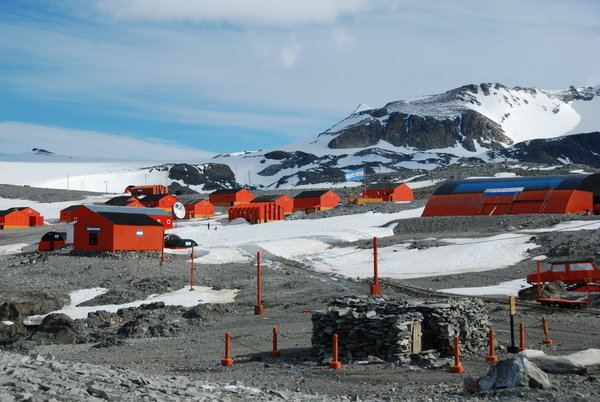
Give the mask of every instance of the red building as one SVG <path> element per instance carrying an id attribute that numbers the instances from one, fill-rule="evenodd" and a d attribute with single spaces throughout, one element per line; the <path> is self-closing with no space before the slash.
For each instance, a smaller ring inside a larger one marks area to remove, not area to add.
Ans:
<path id="1" fill-rule="evenodd" d="M 127 193 L 129 192 L 132 196 L 137 197 L 145 195 L 149 195 L 168 194 L 169 192 L 167 187 L 163 185 L 155 185 L 135 186 L 131 185 L 127 186 L 124 192 Z"/>
<path id="2" fill-rule="evenodd" d="M 75 219 L 75 210 L 83 205 L 72 205 L 60 211 L 60 221 L 69 223 L 74 221 Z"/>
<path id="3" fill-rule="evenodd" d="M 362 198 L 375 199 L 387 202 L 413 201 L 414 197 L 412 189 L 407 185 L 403 183 L 382 183 L 380 184 L 370 185 L 364 190 L 361 196 Z"/>
<path id="4" fill-rule="evenodd" d="M 293 213 L 294 204 L 293 199 L 286 195 L 264 195 L 253 199 L 251 203 L 266 202 L 273 202 L 283 208 L 285 214 L 287 215 Z"/>
<path id="5" fill-rule="evenodd" d="M 310 191 L 304 191 L 293 198 L 294 207 L 294 211 L 314 212 L 315 211 L 326 210 L 334 208 L 338 205 L 341 199 L 336 193 L 330 190 L 312 190 Z"/>
<path id="6" fill-rule="evenodd" d="M 43 226 L 44 224 L 44 219 L 42 215 L 37 211 L 32 208 L 28 207 L 17 207 L 16 209 L 25 214 L 29 217 L 29 226 L 32 227 L 39 226 Z"/>
<path id="7" fill-rule="evenodd" d="M 248 203 L 252 201 L 254 197 L 252 193 L 248 190 L 244 188 L 239 188 L 237 189 L 226 189 L 218 190 L 214 192 L 209 195 L 209 200 L 213 205 L 226 207 L 239 204 Z"/>
<path id="8" fill-rule="evenodd" d="M 66 244 L 66 240 L 67 236 L 66 232 L 57 232 L 53 231 L 44 234 L 41 239 L 38 246 L 38 251 L 52 251 L 64 247 Z"/>
<path id="9" fill-rule="evenodd" d="M 196 200 L 190 201 L 184 205 L 186 213 L 186 219 L 196 219 L 214 216 L 215 212 L 214 206 L 206 199 L 200 199 Z"/>
<path id="10" fill-rule="evenodd" d="M 167 212 L 172 212 L 174 204 L 180 201 L 175 197 L 169 194 L 155 194 L 153 195 L 146 195 L 140 198 L 140 202 L 145 206 L 149 208 L 159 208 Z"/>
<path id="11" fill-rule="evenodd" d="M 228 211 L 230 221 L 237 218 L 244 218 L 250 223 L 256 224 L 279 220 L 283 220 L 285 216 L 283 208 L 273 202 L 263 202 L 259 203 L 248 203 L 231 206 Z"/>
<path id="12" fill-rule="evenodd" d="M 482 215 L 531 214 L 559 214 L 600 212 L 600 174 L 583 174 L 579 175 L 518 177 L 510 178 L 492 178 L 468 179 L 460 181 L 448 181 L 442 184 L 428 200 L 422 216 L 459 216 Z"/>
<path id="13" fill-rule="evenodd" d="M 136 198 L 132 196 L 118 196 L 112 198 L 105 202 L 105 205 L 117 206 L 132 207 L 143 207 L 144 205 Z"/>
<path id="14" fill-rule="evenodd" d="M 164 227 L 154 219 L 147 215 L 135 213 L 94 212 L 88 208 L 81 208 L 77 214 L 77 220 L 74 226 L 74 250 L 99 251 L 161 251 L 163 247 Z"/>
<path id="15" fill-rule="evenodd" d="M 171 213 L 158 208 L 150 208 L 142 207 L 136 208 L 115 206 L 99 205 L 84 205 L 82 209 L 88 209 L 94 212 L 100 213 L 101 212 L 114 213 L 137 214 L 145 215 L 149 216 L 161 224 L 165 229 L 169 229 L 173 228 L 173 217 Z M 80 209 L 76 209 L 74 213 L 76 220 L 78 217 Z"/>
<path id="16" fill-rule="evenodd" d="M 9 209 L 0 211 L 0 229 L 3 230 L 23 228 L 26 228 L 30 226 L 30 219 L 28 215 L 18 210 L 18 208 L 11 208 Z"/>

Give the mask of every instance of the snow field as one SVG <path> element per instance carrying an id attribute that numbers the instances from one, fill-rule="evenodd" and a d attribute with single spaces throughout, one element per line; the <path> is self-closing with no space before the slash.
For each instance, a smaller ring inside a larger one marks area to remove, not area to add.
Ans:
<path id="1" fill-rule="evenodd" d="M 59 220 L 61 210 L 71 205 L 96 203 L 100 202 L 102 203 L 112 196 L 110 195 L 103 195 L 99 196 L 90 196 L 78 201 L 67 201 L 61 202 L 43 203 L 35 201 L 18 199 L 0 198 L 0 210 L 2 210 L 14 207 L 30 207 L 41 213 L 47 223 L 57 223 Z"/>
<path id="2" fill-rule="evenodd" d="M 233 289 L 213 290 L 212 288 L 196 286 L 192 292 L 188 287 L 158 295 L 152 295 L 145 299 L 121 304 L 112 304 L 93 306 L 78 306 L 82 303 L 92 299 L 107 292 L 107 288 L 98 288 L 84 289 L 71 292 L 70 297 L 70 304 L 57 311 L 52 312 L 46 315 L 37 315 L 28 317 L 22 322 L 26 325 L 39 325 L 47 315 L 57 313 L 61 313 L 66 315 L 73 319 L 83 319 L 87 318 L 88 314 L 97 311 L 106 311 L 112 313 L 116 312 L 122 308 L 138 307 L 144 304 L 159 302 L 163 302 L 167 305 L 174 306 L 192 307 L 198 304 L 211 303 L 232 303 L 239 290 Z"/>
<path id="3" fill-rule="evenodd" d="M 496 285 L 480 287 L 472 287 L 458 288 L 442 289 L 438 290 L 441 292 L 459 295 L 472 296 L 501 295 L 512 296 L 516 296 L 521 289 L 528 288 L 530 286 L 525 279 L 518 279 L 504 282 L 502 282 Z"/>

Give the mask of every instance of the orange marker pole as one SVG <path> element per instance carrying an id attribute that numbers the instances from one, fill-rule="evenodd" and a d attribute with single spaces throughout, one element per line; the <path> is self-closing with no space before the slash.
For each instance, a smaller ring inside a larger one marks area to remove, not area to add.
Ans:
<path id="1" fill-rule="evenodd" d="M 542 325 L 545 336 L 545 339 L 541 342 L 545 345 L 552 345 L 554 340 L 550 339 L 549 334 L 548 321 L 546 316 L 544 314 L 542 317 Z"/>
<path id="2" fill-rule="evenodd" d="M 525 350 L 526 349 L 525 330 L 525 324 L 521 321 L 519 325 L 519 352 L 521 352 Z"/>
<path id="3" fill-rule="evenodd" d="M 273 326 L 272 335 L 272 341 L 273 347 L 272 345 L 272 350 L 270 353 L 270 357 L 280 357 L 280 353 L 278 349 L 278 330 L 277 325 Z"/>
<path id="4" fill-rule="evenodd" d="M 263 305 L 262 298 L 262 272 L 261 267 L 260 252 L 257 252 L 257 291 L 256 296 L 255 315 L 259 315 L 261 316 L 265 314 L 265 309 Z"/>
<path id="5" fill-rule="evenodd" d="M 536 260 L 536 269 L 537 279 L 536 296 L 536 300 L 538 300 L 542 297 L 541 284 L 541 262 L 540 260 Z"/>
<path id="6" fill-rule="evenodd" d="M 370 292 L 371 296 L 380 295 L 380 287 L 378 279 L 378 238 L 374 236 L 373 241 L 373 269 L 374 273 L 373 278 L 373 283 L 370 287 Z"/>
<path id="7" fill-rule="evenodd" d="M 493 329 L 490 327 L 488 331 L 489 347 L 489 352 L 487 358 L 486 356 L 486 361 L 488 362 L 495 363 L 499 361 L 498 357 L 495 353 L 495 337 Z"/>
<path id="8" fill-rule="evenodd" d="M 459 340 L 458 336 L 454 336 L 454 365 L 450 367 L 450 372 L 455 373 L 461 374 L 465 372 L 464 368 L 461 363 L 460 358 L 460 347 Z"/>
<path id="9" fill-rule="evenodd" d="M 230 355 L 231 353 L 231 336 L 229 332 L 225 332 L 225 353 L 224 357 L 221 361 L 221 365 L 224 366 L 228 367 L 229 366 L 233 366 L 234 362 Z"/>
<path id="10" fill-rule="evenodd" d="M 195 282 L 195 275 L 194 256 L 194 247 L 192 244 L 191 252 L 191 256 L 190 275 L 190 289 L 188 290 L 192 291 L 194 290 L 193 286 Z"/>
<path id="11" fill-rule="evenodd" d="M 332 345 L 332 358 L 330 362 L 329 363 L 329 367 L 333 369 L 340 369 L 341 367 L 341 362 L 339 361 L 338 354 L 338 336 L 337 334 L 333 334 L 332 339 L 333 344 Z"/>

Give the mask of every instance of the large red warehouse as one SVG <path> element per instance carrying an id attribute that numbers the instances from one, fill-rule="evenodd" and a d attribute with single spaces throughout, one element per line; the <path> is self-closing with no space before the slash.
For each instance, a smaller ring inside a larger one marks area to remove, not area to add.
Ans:
<path id="1" fill-rule="evenodd" d="M 378 184 L 374 184 L 367 187 L 360 197 L 374 199 L 381 199 L 382 201 L 389 202 L 412 201 L 414 198 L 412 189 L 407 185 L 403 183 L 382 183 Z"/>
<path id="2" fill-rule="evenodd" d="M 214 192 L 209 195 L 209 200 L 213 205 L 217 206 L 221 206 L 225 207 L 239 204 L 248 203 L 252 201 L 254 197 L 252 193 L 248 190 L 244 188 L 237 188 L 235 189 L 224 189 L 218 190 Z"/>
<path id="3" fill-rule="evenodd" d="M 162 225 L 165 229 L 169 229 L 173 228 L 173 219 L 172 214 L 159 208 L 148 208 L 142 207 L 136 208 L 116 206 L 98 205 L 84 205 L 82 209 L 88 209 L 94 212 L 98 213 L 102 212 L 113 213 L 140 214 L 149 216 Z M 78 218 L 80 209 L 76 209 L 74 213 L 75 218 Z"/>
<path id="4" fill-rule="evenodd" d="M 283 220 L 285 215 L 282 207 L 272 202 L 262 202 L 258 203 L 251 203 L 235 205 L 229 208 L 229 219 L 230 221 L 237 218 L 245 218 L 248 222 L 253 224 L 279 220 Z"/>
<path id="5" fill-rule="evenodd" d="M 43 226 L 44 224 L 44 217 L 37 211 L 30 207 L 17 207 L 16 209 L 25 214 L 28 215 L 29 219 L 29 226 L 33 227 L 36 226 Z"/>
<path id="6" fill-rule="evenodd" d="M 74 250 L 101 251 L 161 251 L 163 246 L 164 230 L 162 225 L 147 215 L 136 213 L 95 212 L 87 208 L 81 208 L 77 214 L 77 220 L 74 226 Z"/>
<path id="7" fill-rule="evenodd" d="M 518 177 L 508 178 L 487 178 L 469 179 L 458 181 L 449 181 L 442 184 L 429 199 L 422 216 L 458 216 L 481 215 L 526 214 L 556 214 L 596 212 L 600 211 L 600 174 L 580 174 L 578 175 Z"/>
<path id="8" fill-rule="evenodd" d="M 30 226 L 30 219 L 28 215 L 20 211 L 16 208 L 11 208 L 6 210 L 0 210 L 0 229 L 3 230 L 11 229 L 26 228 Z"/>
<path id="9" fill-rule="evenodd" d="M 286 195 L 264 195 L 253 199 L 251 203 L 256 203 L 273 202 L 283 208 L 285 215 L 293 213 L 293 203 L 294 205 L 293 199 Z"/>
<path id="10" fill-rule="evenodd" d="M 194 219 L 203 218 L 207 217 L 214 216 L 215 212 L 214 206 L 206 199 L 196 199 L 198 200 L 189 201 L 184 204 L 186 213 L 186 219 Z"/>
<path id="11" fill-rule="evenodd" d="M 314 212 L 315 211 L 326 210 L 334 208 L 338 205 L 341 199 L 336 193 L 330 190 L 313 190 L 309 191 L 304 191 L 294 197 L 293 201 L 294 205 L 294 211 Z"/>

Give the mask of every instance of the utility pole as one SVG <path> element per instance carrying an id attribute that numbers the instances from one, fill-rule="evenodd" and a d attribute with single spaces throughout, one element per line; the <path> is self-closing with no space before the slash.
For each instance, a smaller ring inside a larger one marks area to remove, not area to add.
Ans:
<path id="1" fill-rule="evenodd" d="M 69 189 L 69 175 L 67 175 L 67 185 L 66 186 L 68 191 Z"/>
<path id="2" fill-rule="evenodd" d="M 251 172 L 249 168 L 248 170 L 248 187 L 250 187 L 251 183 Z"/>
<path id="3" fill-rule="evenodd" d="M 104 182 L 105 184 L 105 193 L 108 193 L 108 181 L 105 180 Z"/>

